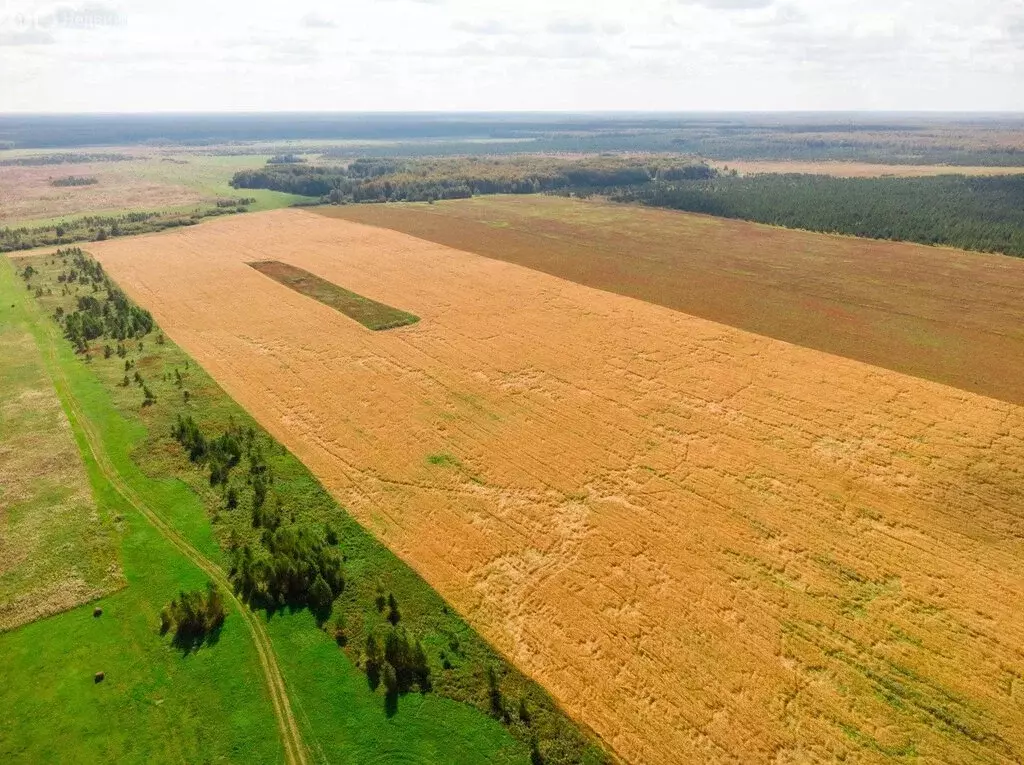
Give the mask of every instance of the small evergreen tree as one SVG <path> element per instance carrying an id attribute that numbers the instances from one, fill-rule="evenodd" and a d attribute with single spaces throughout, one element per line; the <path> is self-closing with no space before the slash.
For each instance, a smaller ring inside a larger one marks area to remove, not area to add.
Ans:
<path id="1" fill-rule="evenodd" d="M 388 620 L 393 626 L 397 625 L 401 618 L 401 615 L 395 598 L 393 593 L 389 593 L 387 600 L 388 608 Z"/>
<path id="2" fill-rule="evenodd" d="M 499 679 L 495 669 L 492 664 L 487 670 L 488 694 L 492 715 L 500 719 L 505 716 L 504 703 L 499 683 Z"/>
<path id="3" fill-rule="evenodd" d="M 520 698 L 518 713 L 519 719 L 528 727 L 531 723 L 531 717 L 525 696 Z"/>
<path id="4" fill-rule="evenodd" d="M 334 596 L 330 587 L 322 575 L 318 574 L 310 590 L 309 597 L 311 607 L 318 612 L 326 612 L 331 606 Z"/>
<path id="5" fill-rule="evenodd" d="M 399 693 L 399 681 L 397 673 L 395 669 L 389 662 L 385 661 L 383 665 L 382 674 L 383 682 L 387 695 L 393 697 Z"/>
<path id="6" fill-rule="evenodd" d="M 367 637 L 365 655 L 365 667 L 369 684 L 372 689 L 376 689 L 380 682 L 380 664 L 381 660 L 380 647 L 375 634 L 371 632 Z"/>

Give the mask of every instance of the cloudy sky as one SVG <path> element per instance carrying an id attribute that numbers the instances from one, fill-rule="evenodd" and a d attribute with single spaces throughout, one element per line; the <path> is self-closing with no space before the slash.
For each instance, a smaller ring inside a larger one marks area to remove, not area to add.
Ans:
<path id="1" fill-rule="evenodd" d="M 127 0 L 121 3 L 64 4 L 31 0 L 0 0 L 0 111 L 445 110 L 1024 110 L 1024 0 L 378 0 L 262 2 L 258 0 Z"/>

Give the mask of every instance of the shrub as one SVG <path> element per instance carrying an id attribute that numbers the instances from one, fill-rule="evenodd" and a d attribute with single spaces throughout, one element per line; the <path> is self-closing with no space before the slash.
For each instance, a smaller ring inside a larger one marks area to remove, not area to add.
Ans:
<path id="1" fill-rule="evenodd" d="M 161 611 L 161 634 L 165 634 L 173 629 L 175 642 L 189 644 L 201 642 L 222 627 L 226 617 L 226 609 L 223 596 L 218 588 L 210 581 L 205 591 L 197 590 L 188 592 L 182 591 Z"/>

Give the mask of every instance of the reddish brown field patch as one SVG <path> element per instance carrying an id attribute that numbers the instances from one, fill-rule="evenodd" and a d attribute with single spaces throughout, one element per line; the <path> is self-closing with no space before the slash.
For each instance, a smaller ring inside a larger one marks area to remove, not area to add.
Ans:
<path id="1" fill-rule="evenodd" d="M 517 197 L 504 196 L 415 205 L 360 205 L 317 209 L 324 215 L 392 228 L 427 240 L 540 270 L 581 284 L 626 295 L 756 333 L 1016 403 L 1024 403 L 1024 260 L 948 249 L 809 233 L 686 213 L 543 196 Z"/>
<path id="2" fill-rule="evenodd" d="M 745 332 L 519 267 L 381 230 L 294 210 L 217 221 L 166 235 L 107 241 L 92 248 L 109 272 L 269 430 L 302 458 L 356 517 L 414 567 L 493 642 L 630 762 L 878 762 L 900 756 L 959 762 L 1017 761 L 1024 755 L 1024 624 L 1018 606 L 1024 596 L 1024 410 L 1016 406 Z M 246 262 L 271 256 L 423 318 L 398 333 L 370 333 L 341 315 L 256 273 Z"/>
<path id="3" fill-rule="evenodd" d="M 910 177 L 921 177 L 951 174 L 958 174 L 982 176 L 1024 174 L 1024 167 L 972 166 L 942 165 L 907 165 L 881 164 L 862 162 L 773 160 L 733 160 L 713 163 L 716 167 L 734 169 L 743 174 L 772 173 L 800 173 L 828 175 L 838 177 L 862 178 L 887 176 Z"/>

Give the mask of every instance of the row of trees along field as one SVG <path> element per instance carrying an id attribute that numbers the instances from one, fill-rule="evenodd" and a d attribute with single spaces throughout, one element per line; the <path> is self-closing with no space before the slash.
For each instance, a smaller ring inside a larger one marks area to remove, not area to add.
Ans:
<path id="1" fill-rule="evenodd" d="M 79 247 L 57 251 L 67 265 L 57 276 L 57 283 L 63 292 L 69 294 L 75 289 L 75 310 L 66 310 L 59 305 L 53 317 L 63 326 L 65 336 L 80 353 L 85 353 L 90 341 L 103 337 L 119 341 L 142 338 L 154 329 L 154 320 L 149 312 L 136 306 L 105 274 L 100 264 L 86 255 Z M 22 275 L 28 282 L 34 275 L 34 269 L 28 265 Z M 89 294 L 77 294 L 80 286 L 89 287 Z"/>
<path id="2" fill-rule="evenodd" d="M 56 154 L 36 155 L 8 158 L 0 157 L 0 167 L 24 167 L 102 162 L 112 162 L 129 161 L 133 158 L 129 155 L 110 153 L 96 153 L 66 152 Z"/>
<path id="3" fill-rule="evenodd" d="M 182 226 L 193 225 L 208 217 L 245 212 L 255 200 L 249 196 L 236 199 L 217 200 L 215 207 L 197 208 L 188 212 L 130 212 L 114 215 L 90 215 L 42 224 L 0 228 L 0 252 L 6 252 L 67 244 L 84 241 L 102 241 L 108 238 L 154 232 Z"/>
<path id="4" fill-rule="evenodd" d="M 548 156 L 517 156 L 513 157 L 461 157 L 418 159 L 384 158 L 358 159 L 344 166 L 325 166 L 279 160 L 260 169 L 239 171 L 230 182 L 235 188 L 258 188 L 316 197 L 330 203 L 408 201 L 427 201 L 470 197 L 474 195 L 503 193 L 526 194 L 576 187 L 595 189 L 648 182 L 654 179 L 667 181 L 713 177 L 714 169 L 688 158 L 665 158 L 606 156 L 568 159 Z"/>
<path id="5" fill-rule="evenodd" d="M 221 504 L 217 522 L 233 525 L 226 544 L 230 566 L 229 575 L 237 593 L 252 606 L 272 612 L 282 608 L 307 608 L 365 673 L 371 689 L 383 688 L 387 715 L 396 714 L 399 697 L 407 693 L 440 693 L 449 698 L 479 706 L 529 743 L 532 763 L 572 763 L 603 760 L 544 694 L 515 680 L 510 668 L 481 643 L 467 646 L 448 626 L 438 630 L 438 620 L 458 622 L 445 605 L 426 609 L 421 596 L 405 607 L 382 583 L 387 571 L 364 558 L 356 533 L 340 534 L 330 522 L 309 525 L 296 515 L 295 505 L 308 505 L 314 496 L 333 507 L 334 503 L 318 487 L 311 496 L 294 496 L 294 479 L 280 480 L 275 462 L 288 457 L 275 442 L 252 426 L 244 427 L 232 421 L 221 431 L 202 427 L 192 414 L 179 413 L 170 431 L 186 459 L 205 474 L 204 481 L 220 492 Z M 440 666 L 433 666 L 422 637 L 432 630 L 435 643 L 442 634 L 447 644 L 435 657 Z M 353 566 L 352 581 L 346 574 L 347 566 Z M 506 695 L 510 687 L 517 691 L 510 699 Z"/>
<path id="6" fill-rule="evenodd" d="M 838 178 L 821 175 L 785 174 L 761 174 L 748 176 L 721 175 L 704 180 L 633 185 L 608 191 L 610 199 L 809 230 L 891 240 L 907 241 L 1024 256 L 1024 175 L 981 177 L 954 175 L 914 178 Z"/>
<path id="7" fill-rule="evenodd" d="M 54 187 L 73 187 L 95 185 L 100 182 L 96 177 L 88 176 L 72 176 L 74 175 L 60 178 L 52 179 L 49 184 Z"/>

